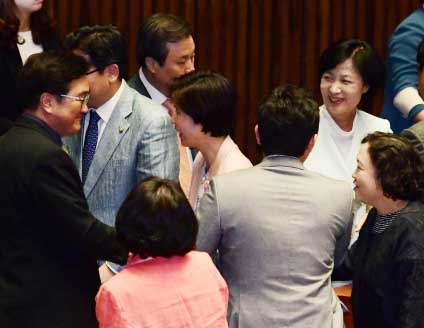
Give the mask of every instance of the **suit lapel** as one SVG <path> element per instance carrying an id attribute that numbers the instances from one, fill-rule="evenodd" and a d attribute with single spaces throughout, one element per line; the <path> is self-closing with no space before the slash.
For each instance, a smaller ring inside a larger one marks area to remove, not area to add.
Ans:
<path id="1" fill-rule="evenodd" d="M 134 87 L 134 89 L 144 96 L 150 98 L 152 98 L 151 97 L 146 88 L 144 84 L 142 82 L 139 73 L 137 72 L 134 76 L 130 82 L 131 83 L 130 85 Z"/>
<path id="2" fill-rule="evenodd" d="M 124 85 L 124 89 L 122 94 L 115 107 L 102 135 L 91 164 L 84 186 L 84 192 L 87 198 L 88 197 L 116 149 L 128 129 L 130 125 L 127 118 L 132 112 L 132 107 L 133 97 L 128 86 Z"/>

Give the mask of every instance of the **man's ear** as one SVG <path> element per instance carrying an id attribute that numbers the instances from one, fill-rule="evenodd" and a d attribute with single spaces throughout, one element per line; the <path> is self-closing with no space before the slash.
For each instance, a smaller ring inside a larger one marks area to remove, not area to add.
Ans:
<path id="1" fill-rule="evenodd" d="M 146 57 L 145 60 L 146 66 L 148 70 L 151 74 L 155 74 L 157 70 L 157 69 L 160 65 L 159 64 L 156 60 L 151 57 Z"/>
<path id="2" fill-rule="evenodd" d="M 39 107 L 45 112 L 49 114 L 52 114 L 54 109 L 58 102 L 55 96 L 47 92 L 45 92 L 41 94 L 40 99 Z"/>
<path id="3" fill-rule="evenodd" d="M 257 123 L 254 128 L 254 130 L 256 141 L 258 145 L 261 145 L 261 143 L 259 131 Z"/>
<path id="4" fill-rule="evenodd" d="M 119 66 L 116 64 L 110 64 L 105 68 L 104 73 L 106 73 L 109 80 L 109 81 L 114 82 L 119 79 Z"/>
<path id="5" fill-rule="evenodd" d="M 317 134 L 314 134 L 309 141 L 307 146 L 304 152 L 299 158 L 303 163 L 305 161 L 312 150 L 316 142 L 317 138 Z"/>

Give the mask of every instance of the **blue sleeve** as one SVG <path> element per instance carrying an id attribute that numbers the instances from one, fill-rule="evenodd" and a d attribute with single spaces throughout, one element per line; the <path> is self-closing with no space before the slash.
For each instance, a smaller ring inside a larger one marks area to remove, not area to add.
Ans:
<path id="1" fill-rule="evenodd" d="M 391 82 L 393 86 L 394 94 L 396 94 L 403 89 L 407 87 L 417 87 L 417 65 L 416 56 L 418 46 L 424 37 L 424 10 L 419 9 L 402 22 L 396 29 L 388 43 L 388 52 L 387 69 L 389 72 L 388 76 L 391 77 Z"/>

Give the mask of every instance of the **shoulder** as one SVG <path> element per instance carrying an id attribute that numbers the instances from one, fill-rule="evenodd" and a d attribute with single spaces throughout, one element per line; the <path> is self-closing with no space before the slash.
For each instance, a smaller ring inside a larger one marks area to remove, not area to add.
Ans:
<path id="1" fill-rule="evenodd" d="M 132 88 L 126 85 L 123 93 L 121 97 L 125 100 L 126 98 L 132 102 L 132 109 L 133 113 L 137 116 L 142 115 L 144 120 L 164 119 L 170 122 L 169 114 L 165 108 L 151 99 L 142 95 L 138 92 Z"/>
<path id="2" fill-rule="evenodd" d="M 401 257 L 414 260 L 417 259 L 424 259 L 424 203 L 417 201 L 419 202 L 411 202 L 405 210 L 400 213 L 393 224 L 395 225 L 391 231 L 394 231 L 398 241 L 397 244 L 397 250 Z"/>
<path id="3" fill-rule="evenodd" d="M 370 133 L 371 132 L 377 131 L 386 132 L 392 132 L 389 121 L 385 119 L 377 117 L 378 116 L 373 115 L 361 110 L 357 110 L 358 120 L 358 124 L 362 127 L 367 127 Z"/>
<path id="4" fill-rule="evenodd" d="M 389 47 L 398 44 L 412 44 L 410 43 L 418 44 L 424 35 L 423 23 L 424 17 L 424 10 L 420 8 L 416 10 L 400 23 L 396 28 L 389 41 Z"/>
<path id="5" fill-rule="evenodd" d="M 222 174 L 236 170 L 241 169 L 252 167 L 251 161 L 243 154 L 239 148 L 230 137 L 228 137 L 224 142 L 223 146 L 226 147 L 220 155 L 219 163 L 218 174 Z"/>
<path id="6" fill-rule="evenodd" d="M 319 185 L 319 189 L 321 193 L 325 190 L 328 193 L 333 196 L 337 196 L 339 194 L 346 194 L 353 195 L 352 186 L 348 182 L 337 179 L 332 178 L 310 170 L 305 170 L 305 174 L 310 181 L 314 184 Z"/>

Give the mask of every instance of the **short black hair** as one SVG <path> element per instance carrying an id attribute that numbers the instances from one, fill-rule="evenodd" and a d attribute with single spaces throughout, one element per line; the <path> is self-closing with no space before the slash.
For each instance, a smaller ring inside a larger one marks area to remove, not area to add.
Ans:
<path id="1" fill-rule="evenodd" d="M 265 155 L 285 155 L 289 156 L 300 157 L 306 149 L 311 138 L 318 132 L 319 122 L 319 109 L 310 92 L 300 87 L 288 84 L 277 88 L 265 99 L 259 107 L 258 116 L 258 127 L 261 145 Z"/>
<path id="2" fill-rule="evenodd" d="M 338 65 L 351 58 L 354 66 L 369 89 L 362 97 L 364 100 L 368 100 L 375 94 L 376 90 L 384 84 L 385 72 L 384 65 L 374 49 L 365 41 L 356 39 L 343 39 L 332 44 L 321 54 L 319 62 L 319 78 L 323 77 L 323 74 L 333 69 Z"/>
<path id="3" fill-rule="evenodd" d="M 48 51 L 37 54 L 31 55 L 28 59 L 18 75 L 17 85 L 20 105 L 21 109 L 35 110 L 39 104 L 41 94 L 47 92 L 56 96 L 61 101 L 60 94 L 66 94 L 68 93 L 71 82 L 84 76 L 88 68 L 88 64 L 79 56 L 70 53 L 66 54 L 52 51 Z"/>
<path id="4" fill-rule="evenodd" d="M 384 195 L 394 200 L 403 200 L 412 201 L 420 199 L 424 196 L 424 164 L 414 146 L 403 137 L 389 133 L 375 132 L 368 135 L 362 140 L 362 144 L 368 143 L 369 147 L 368 151 L 373 165 L 376 171 L 376 177 L 380 184 Z"/>
<path id="5" fill-rule="evenodd" d="M 178 42 L 191 36 L 192 34 L 192 29 L 188 22 L 182 18 L 171 14 L 157 13 L 147 18 L 147 19 L 139 28 L 137 40 L 137 59 L 140 66 L 146 67 L 145 58 L 150 56 L 162 66 L 165 61 L 169 51 L 166 43 L 173 43 Z"/>
<path id="6" fill-rule="evenodd" d="M 181 256 L 194 249 L 198 230 L 198 223 L 195 215 L 179 184 L 173 181 L 155 177 L 151 177 L 140 182 L 136 188 L 130 192 L 117 213 L 116 226 L 118 238 L 129 250 L 143 258 L 160 256 L 168 258 L 177 255 Z"/>
<path id="7" fill-rule="evenodd" d="M 116 26 L 110 25 L 95 25 L 93 26 L 83 26 L 75 32 L 68 34 L 65 40 L 65 48 L 70 51 L 79 50 L 88 56 L 92 65 L 101 72 L 109 65 L 113 64 L 117 64 L 119 68 L 119 79 L 126 77 L 127 69 L 127 44 L 126 40 Z"/>
<path id="8" fill-rule="evenodd" d="M 202 72 L 193 72 L 180 77 L 173 80 L 171 86 L 171 97 L 178 110 L 181 110 L 192 118 L 195 124 L 202 124 L 202 131 L 216 137 L 225 136 L 229 135 L 234 126 L 237 103 L 237 95 L 232 85 L 228 79 L 218 73 L 209 71 Z"/>
<path id="9" fill-rule="evenodd" d="M 424 68 L 424 38 L 420 43 L 417 49 L 417 58 L 418 69 L 421 70 Z"/>

